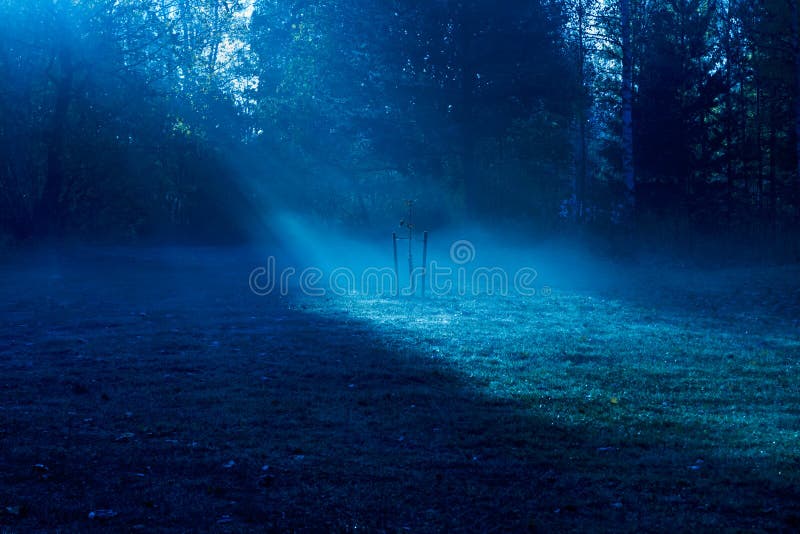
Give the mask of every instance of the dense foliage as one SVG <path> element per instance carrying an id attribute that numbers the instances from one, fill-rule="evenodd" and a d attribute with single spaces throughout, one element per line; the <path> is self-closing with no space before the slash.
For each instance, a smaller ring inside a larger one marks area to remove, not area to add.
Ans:
<path id="1" fill-rule="evenodd" d="M 401 211 L 403 199 L 416 196 L 429 223 L 502 218 L 520 220 L 538 229 L 637 230 L 677 242 L 698 233 L 755 237 L 776 241 L 796 234 L 800 213 L 800 39 L 797 3 L 790 0 L 511 0 L 500 4 L 483 0 L 282 0 L 0 0 L 0 229 L 18 238 L 43 235 L 245 237 L 278 210 L 300 209 L 348 225 L 364 225 Z"/>

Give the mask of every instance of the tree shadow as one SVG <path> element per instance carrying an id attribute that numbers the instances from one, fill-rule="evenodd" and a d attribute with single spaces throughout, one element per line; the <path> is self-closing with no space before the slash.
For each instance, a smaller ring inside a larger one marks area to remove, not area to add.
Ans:
<path id="1" fill-rule="evenodd" d="M 5 269 L 3 280 L 0 410 L 0 503 L 7 507 L 0 523 L 14 529 L 117 530 L 180 531 L 194 528 L 222 531 L 477 531 L 564 530 L 621 531 L 662 530 L 673 524 L 686 528 L 793 529 L 800 524 L 797 458 L 784 459 L 784 473 L 778 477 L 769 466 L 733 456 L 724 444 L 707 442 L 702 426 L 687 424 L 666 433 L 656 425 L 631 430 L 604 420 L 595 425 L 573 424 L 569 415 L 580 399 L 562 399 L 564 418 L 543 417 L 527 401 L 496 397 L 412 342 L 405 347 L 387 339 L 379 327 L 343 311 L 320 314 L 291 298 L 253 296 L 245 284 L 252 257 L 239 251 L 184 249 L 166 254 L 134 250 L 60 256 L 45 269 Z M 89 520 L 91 510 L 113 510 L 113 518 Z"/>

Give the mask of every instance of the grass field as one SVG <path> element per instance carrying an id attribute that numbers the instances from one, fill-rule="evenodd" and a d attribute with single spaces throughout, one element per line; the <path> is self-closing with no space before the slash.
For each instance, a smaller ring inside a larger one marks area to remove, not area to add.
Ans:
<path id="1" fill-rule="evenodd" d="M 215 532 L 276 531 L 404 532 L 599 531 L 797 531 L 800 527 L 800 270 L 797 266 L 696 271 L 632 267 L 619 278 L 625 282 L 596 289 L 555 286 L 547 297 L 496 296 L 383 299 L 363 297 L 259 297 L 248 291 L 247 277 L 254 264 L 248 254 L 198 249 L 130 250 L 114 249 L 6 258 L 0 271 L 0 532 L 72 531 Z"/>

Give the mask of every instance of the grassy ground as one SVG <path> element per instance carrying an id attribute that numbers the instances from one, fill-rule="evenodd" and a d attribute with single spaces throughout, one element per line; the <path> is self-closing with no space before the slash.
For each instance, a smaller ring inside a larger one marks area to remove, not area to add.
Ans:
<path id="1" fill-rule="evenodd" d="M 405 299 L 256 297 L 247 288 L 250 259 L 212 251 L 177 250 L 153 252 L 111 251 L 5 260 L 0 274 L 0 532 L 70 531 L 367 531 L 371 532 L 728 530 L 789 532 L 800 529 L 800 300 L 798 267 L 703 272 L 632 270 L 625 284 L 593 292 L 556 286 L 550 296 Z"/>

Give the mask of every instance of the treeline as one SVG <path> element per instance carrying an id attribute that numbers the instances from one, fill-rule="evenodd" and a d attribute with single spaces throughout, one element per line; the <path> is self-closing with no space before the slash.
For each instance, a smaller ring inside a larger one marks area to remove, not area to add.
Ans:
<path id="1" fill-rule="evenodd" d="M 0 0 L 0 227 L 19 238 L 64 233 L 137 237 L 164 234 L 225 237 L 244 236 L 276 210 L 300 209 L 346 225 L 369 225 L 389 213 L 401 213 L 404 199 L 419 196 L 422 215 L 432 224 L 477 219 L 522 221 L 543 232 L 574 228 L 594 233 L 634 234 L 679 244 L 696 235 L 750 237 L 779 246 L 800 227 L 800 24 L 795 0 L 509 0 L 500 4 L 483 0 L 397 0 L 378 3 L 361 0 L 133 0 L 70 2 Z"/>
<path id="2" fill-rule="evenodd" d="M 241 231 L 232 210 L 243 201 L 243 192 L 229 186 L 230 170 L 220 155 L 226 145 L 245 139 L 245 124 L 225 85 L 234 77 L 234 58 L 222 74 L 207 51 L 220 46 L 226 31 L 240 31 L 231 11 L 220 5 L 214 13 L 188 2 L 103 1 L 87 2 L 18 1 L 1 0 L 0 15 L 0 226 L 17 238 L 73 235 L 131 238 L 168 232 L 224 237 Z"/>

